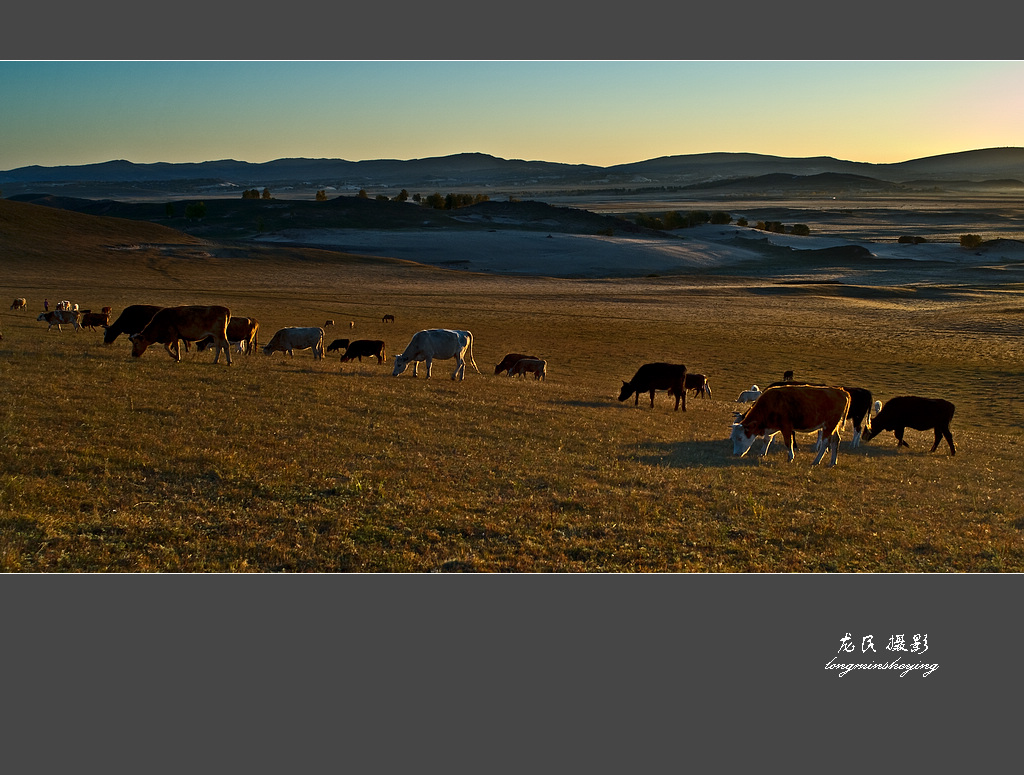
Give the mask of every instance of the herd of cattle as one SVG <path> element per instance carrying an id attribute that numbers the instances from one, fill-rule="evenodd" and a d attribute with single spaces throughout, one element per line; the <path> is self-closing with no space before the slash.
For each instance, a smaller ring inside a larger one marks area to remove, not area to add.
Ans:
<path id="1" fill-rule="evenodd" d="M 866 388 L 794 381 L 792 372 L 762 391 L 756 385 L 741 394 L 736 402 L 751 405 L 744 411 L 735 413 L 731 434 L 734 455 L 744 456 L 758 437 L 763 441 L 761 456 L 765 456 L 774 437 L 781 434 L 791 462 L 795 456 L 794 433 L 818 433 L 816 465 L 830 452 L 830 467 L 837 463 L 840 434 L 848 419 L 853 423 L 852 447 L 885 431 L 893 431 L 898 447 L 909 446 L 903 439 L 905 428 L 934 431 L 933 453 L 945 438 L 951 455 L 957 453 L 949 426 L 956 408 L 949 400 L 900 395 L 881 405 Z M 60 302 L 54 310 L 41 313 L 37 320 L 49 323 L 47 327 L 104 328 L 104 344 L 111 344 L 123 333 L 132 343 L 132 356 L 138 358 L 153 344 L 163 344 L 172 358 L 181 361 L 180 344 L 195 343 L 199 352 L 216 346 L 215 364 L 223 351 L 227 364 L 231 365 L 231 345 L 249 355 L 258 348 L 259 324 L 255 318 L 233 316 L 225 306 L 180 306 L 130 305 L 110 324 L 110 306 L 96 314 L 65 302 Z M 413 377 L 418 376 L 418 364 L 423 362 L 429 379 L 433 360 L 455 360 L 451 380 L 464 380 L 466 360 L 480 373 L 473 357 L 473 334 L 467 330 L 428 329 L 415 332 L 405 350 L 394 358 L 393 377 L 404 373 L 411 363 Z M 630 381 L 623 381 L 618 401 L 649 394 L 652 409 L 657 391 L 667 391 L 675 400 L 675 410 L 686 409 L 686 391 L 709 398 L 712 392 L 706 375 L 688 372 L 685 365 L 658 362 L 643 364 Z M 312 350 L 314 360 L 324 359 L 325 353 L 341 351 L 341 363 L 372 356 L 381 365 L 387 360 L 384 341 L 337 339 L 325 348 L 323 327 L 293 327 L 280 328 L 262 350 L 267 356 L 279 351 L 292 356 L 295 350 Z M 495 376 L 504 372 L 509 376 L 533 374 L 535 380 L 546 380 L 547 361 L 524 353 L 508 353 L 495 367 Z M 15 299 L 10 309 L 25 309 L 26 299 Z M 383 322 L 394 322 L 394 315 L 384 315 Z"/>

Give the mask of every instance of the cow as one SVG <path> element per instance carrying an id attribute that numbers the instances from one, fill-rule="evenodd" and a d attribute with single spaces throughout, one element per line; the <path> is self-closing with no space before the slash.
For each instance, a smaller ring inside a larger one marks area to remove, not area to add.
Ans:
<path id="1" fill-rule="evenodd" d="M 712 397 L 712 392 L 705 374 L 687 372 L 685 376 L 684 383 L 685 389 L 694 391 L 695 396 L 699 395 L 706 398 Z"/>
<path id="2" fill-rule="evenodd" d="M 851 400 L 850 394 L 838 387 L 797 385 L 788 385 L 767 389 L 744 414 L 738 415 L 731 434 L 734 455 L 745 456 L 756 437 L 764 437 L 764 448 L 760 456 L 765 457 L 774 433 L 782 433 L 790 462 L 794 461 L 794 432 L 810 433 L 821 430 L 828 438 L 827 444 L 821 444 L 813 464 L 817 465 L 828 450 L 832 450 L 829 467 L 836 465 L 840 440 L 840 431 L 847 418 Z"/>
<path id="3" fill-rule="evenodd" d="M 15 298 L 10 306 L 10 310 L 14 310 L 23 309 L 27 308 L 27 302 L 26 298 Z"/>
<path id="4" fill-rule="evenodd" d="M 158 311 L 139 333 L 131 334 L 132 358 L 139 358 L 153 343 L 162 343 L 170 356 L 180 363 L 181 357 L 179 341 L 198 342 L 212 335 L 217 348 L 213 363 L 218 363 L 222 350 L 225 355 L 227 365 L 231 365 L 230 347 L 227 336 L 227 328 L 231 311 L 226 307 L 217 305 L 207 306 L 190 305 L 164 308 Z"/>
<path id="5" fill-rule="evenodd" d="M 109 316 L 112 312 L 112 307 L 108 306 L 104 306 L 101 310 L 101 314 L 107 315 Z"/>
<path id="6" fill-rule="evenodd" d="M 507 353 L 504 357 L 501 362 L 496 365 L 494 373 L 497 375 L 504 371 L 509 371 L 515 364 L 519 360 L 524 358 L 533 359 L 537 359 L 536 356 L 518 353 Z"/>
<path id="7" fill-rule="evenodd" d="M 385 314 L 382 318 L 382 323 L 386 323 L 388 322 L 395 323 L 395 318 L 393 314 Z"/>
<path id="8" fill-rule="evenodd" d="M 334 320 L 332 319 L 327 319 L 324 324 L 324 328 L 329 327 L 334 325 Z"/>
<path id="9" fill-rule="evenodd" d="M 476 372 L 480 373 L 472 353 L 473 337 L 472 332 L 465 330 L 437 329 L 428 329 L 416 332 L 403 352 L 395 357 L 393 376 L 399 376 L 405 371 L 409 363 L 413 363 L 413 377 L 418 376 L 418 362 L 423 361 L 426 365 L 426 378 L 430 379 L 433 359 L 445 360 L 455 358 L 456 366 L 451 376 L 452 380 L 463 380 L 465 375 L 466 353 Z"/>
<path id="10" fill-rule="evenodd" d="M 930 451 L 935 452 L 944 437 L 947 443 L 952 457 L 957 452 L 949 426 L 955 411 L 955 405 L 947 400 L 912 396 L 898 396 L 887 401 L 870 421 L 870 425 L 864 432 L 862 437 L 864 441 L 868 441 L 883 431 L 893 431 L 897 442 L 897 449 L 904 446 L 909 447 L 903 438 L 904 432 L 907 427 L 917 430 L 934 430 L 934 443 Z"/>
<path id="11" fill-rule="evenodd" d="M 327 353 L 348 348 L 350 340 L 346 338 L 340 338 L 332 341 L 330 345 L 326 349 Z"/>
<path id="12" fill-rule="evenodd" d="M 864 428 L 869 428 L 871 423 L 870 418 L 870 412 L 872 405 L 872 395 L 870 391 L 863 388 L 839 385 L 851 395 L 851 404 L 848 416 L 854 427 L 854 434 L 851 441 L 851 447 L 859 447 Z M 775 387 L 798 384 L 816 386 L 823 386 L 827 383 L 813 382 L 793 381 L 793 371 L 785 371 L 783 381 L 771 383 L 770 387 Z M 818 444 L 822 443 L 823 434 L 819 433 Z"/>
<path id="13" fill-rule="evenodd" d="M 508 371 L 508 376 L 512 377 L 529 373 L 533 373 L 535 380 L 546 380 L 546 361 L 542 359 L 528 358 L 520 358 Z"/>
<path id="14" fill-rule="evenodd" d="M 80 313 L 61 309 L 38 314 L 37 321 L 44 321 L 48 323 L 47 331 L 56 325 L 59 331 L 62 331 L 61 324 L 72 324 L 76 332 L 81 328 L 80 321 Z"/>
<path id="15" fill-rule="evenodd" d="M 130 305 L 123 310 L 114 323 L 106 327 L 104 334 L 104 344 L 111 344 L 122 334 L 132 335 L 141 332 L 145 327 L 162 308 L 159 305 Z"/>
<path id="16" fill-rule="evenodd" d="M 67 300 L 61 300 L 55 304 L 55 310 L 60 311 L 72 311 L 72 303 Z"/>
<path id="17" fill-rule="evenodd" d="M 355 340 L 349 344 L 339 360 L 344 363 L 358 358 L 361 363 L 362 357 L 376 357 L 378 364 L 382 364 L 386 361 L 385 342 L 381 340 Z"/>
<path id="18" fill-rule="evenodd" d="M 324 330 L 319 327 L 285 327 L 277 331 L 269 342 L 263 349 L 264 355 L 272 355 L 276 350 L 293 357 L 293 350 L 299 350 L 312 349 L 314 361 L 324 358 L 324 350 L 323 346 Z"/>
<path id="19" fill-rule="evenodd" d="M 258 338 L 259 324 L 257 320 L 253 318 L 237 316 L 231 316 L 228 323 L 227 336 L 229 343 L 237 346 L 239 351 L 250 355 L 258 346 Z M 197 350 L 202 352 L 215 343 L 214 336 L 209 336 L 197 343 Z"/>
<path id="20" fill-rule="evenodd" d="M 737 399 L 737 403 L 748 403 L 756 401 L 760 397 L 761 393 L 759 387 L 755 384 L 748 390 L 741 393 Z"/>
<path id="21" fill-rule="evenodd" d="M 97 327 L 101 327 L 106 328 L 109 324 L 109 314 L 93 313 L 90 311 L 81 312 L 81 317 L 80 324 L 82 328 L 89 328 L 93 330 Z"/>
<path id="22" fill-rule="evenodd" d="M 650 392 L 651 409 L 654 405 L 654 398 L 656 390 L 667 390 L 669 394 L 675 396 L 675 410 L 679 411 L 681 402 L 683 411 L 686 411 L 686 396 L 685 383 L 686 369 L 685 365 L 656 362 L 642 365 L 630 381 L 623 381 L 618 399 L 621 403 L 635 394 L 635 406 L 638 406 L 640 393 Z"/>

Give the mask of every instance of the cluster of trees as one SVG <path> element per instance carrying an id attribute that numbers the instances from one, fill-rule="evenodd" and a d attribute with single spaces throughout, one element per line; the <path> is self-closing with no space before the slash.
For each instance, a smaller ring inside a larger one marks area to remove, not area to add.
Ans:
<path id="1" fill-rule="evenodd" d="M 981 236 L 976 234 L 965 234 L 960 236 L 960 245 L 965 248 L 972 249 L 979 247 L 982 244 L 983 240 Z"/>
<path id="2" fill-rule="evenodd" d="M 782 234 L 791 234 L 799 236 L 808 236 L 810 233 L 810 228 L 805 224 L 794 224 L 791 226 L 787 226 L 783 223 L 778 221 L 758 221 L 754 228 L 759 230 Z"/>
<path id="3" fill-rule="evenodd" d="M 272 198 L 269 188 L 265 187 L 261 192 L 255 188 L 243 191 L 242 196 L 243 199 L 261 199 L 268 200 Z"/>
<path id="4" fill-rule="evenodd" d="M 708 223 L 719 225 L 732 223 L 732 217 L 728 212 L 722 211 L 709 212 L 700 210 L 695 210 L 685 213 L 674 211 L 665 212 L 660 216 L 656 216 L 642 213 L 638 215 L 635 221 L 641 227 L 663 230 L 672 230 L 684 228 L 689 228 Z"/>
<path id="5" fill-rule="evenodd" d="M 469 194 L 449 193 L 444 196 L 436 192 L 421 199 L 421 205 L 440 210 L 451 210 L 476 204 L 483 202 L 489 201 L 489 196 L 485 194 Z"/>

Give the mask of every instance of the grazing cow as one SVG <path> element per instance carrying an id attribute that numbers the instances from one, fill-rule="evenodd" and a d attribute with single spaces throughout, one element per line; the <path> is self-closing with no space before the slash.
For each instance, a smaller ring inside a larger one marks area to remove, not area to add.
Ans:
<path id="1" fill-rule="evenodd" d="M 352 329 L 353 329 L 355 325 L 355 323 L 354 321 L 350 321 L 349 325 L 351 330 Z"/>
<path id="2" fill-rule="evenodd" d="M 177 361 L 181 360 L 179 341 L 198 342 L 212 335 L 217 348 L 214 363 L 218 363 L 221 352 L 225 354 L 227 365 L 231 365 L 230 347 L 227 336 L 227 328 L 231 311 L 226 307 L 217 305 L 209 306 L 188 305 L 163 308 L 157 312 L 139 333 L 130 335 L 132 346 L 132 357 L 139 358 L 153 343 L 162 343 L 170 356 Z"/>
<path id="3" fill-rule="evenodd" d="M 56 325 L 59 331 L 62 331 L 61 324 L 72 324 L 76 332 L 81 328 L 80 321 L 80 313 L 62 309 L 45 312 L 39 314 L 36 321 L 44 321 L 48 323 L 47 331 Z"/>
<path id="4" fill-rule="evenodd" d="M 638 406 L 639 394 L 649 392 L 652 409 L 654 405 L 654 398 L 656 390 L 666 390 L 676 398 L 675 405 L 675 410 L 679 410 L 681 402 L 683 411 L 686 411 L 686 396 L 685 383 L 686 369 L 685 365 L 656 362 L 642 365 L 629 382 L 623 381 L 618 400 L 623 402 L 635 394 L 635 406 Z"/>
<path id="5" fill-rule="evenodd" d="M 751 386 L 750 390 L 742 392 L 736 401 L 739 403 L 747 403 L 756 401 L 762 393 L 756 384 Z"/>
<path id="6" fill-rule="evenodd" d="M 54 309 L 58 311 L 72 311 L 72 303 L 67 300 L 63 300 L 56 303 Z"/>
<path id="7" fill-rule="evenodd" d="M 329 319 L 325 321 L 324 328 L 329 327 L 334 325 L 334 321 L 333 319 Z"/>
<path id="8" fill-rule="evenodd" d="M 112 307 L 108 306 L 104 306 L 101 310 L 101 314 L 108 315 L 112 314 Z"/>
<path id="9" fill-rule="evenodd" d="M 497 375 L 504 371 L 508 371 L 514 366 L 516 362 L 523 358 L 536 359 L 536 356 L 518 353 L 507 353 L 500 363 L 496 365 L 494 373 Z"/>
<path id="10" fill-rule="evenodd" d="M 10 306 L 10 310 L 24 309 L 27 308 L 27 300 L 24 298 L 15 298 Z"/>
<path id="11" fill-rule="evenodd" d="M 913 396 L 900 396 L 889 399 L 870 422 L 870 426 L 864 431 L 863 440 L 868 441 L 883 431 L 893 431 L 897 442 L 897 448 L 908 445 L 903 438 L 904 432 L 907 427 L 917 430 L 934 430 L 934 443 L 930 451 L 935 452 L 944 437 L 947 443 L 952 456 L 956 454 L 955 446 L 949 426 L 955 410 L 954 404 L 944 399 L 936 399 Z"/>
<path id="12" fill-rule="evenodd" d="M 321 360 L 324 356 L 323 340 L 324 336 L 323 328 L 316 327 L 285 327 L 277 331 L 269 342 L 263 349 L 264 355 L 272 355 L 276 350 L 293 357 L 293 350 L 299 350 L 312 349 L 314 360 Z"/>
<path id="13" fill-rule="evenodd" d="M 362 357 L 376 357 L 379 365 L 386 361 L 385 343 L 381 340 L 355 340 L 348 345 L 345 352 L 340 358 L 341 364 L 358 358 L 361 363 Z"/>
<path id="14" fill-rule="evenodd" d="M 386 323 L 388 322 L 395 323 L 395 318 L 393 314 L 385 314 L 382 318 L 382 323 Z"/>
<path id="15" fill-rule="evenodd" d="M 872 395 L 870 391 L 862 388 L 839 385 L 851 395 L 851 404 L 847 418 L 854 424 L 854 434 L 851 441 L 851 447 L 859 446 L 864 428 L 870 428 L 871 423 L 870 416 L 870 410 L 872 406 Z M 793 371 L 785 371 L 784 381 L 772 383 L 769 387 L 776 387 L 797 384 L 801 385 L 824 386 L 826 383 L 793 382 Z M 819 432 L 818 444 L 822 443 L 822 436 Z"/>
<path id="16" fill-rule="evenodd" d="M 350 340 L 346 338 L 332 340 L 334 341 L 325 349 L 327 353 L 348 348 Z"/>
<path id="17" fill-rule="evenodd" d="M 162 307 L 153 305 L 130 305 L 125 308 L 112 325 L 107 326 L 104 335 L 104 344 L 112 344 L 122 333 L 129 335 L 140 333 Z"/>
<path id="18" fill-rule="evenodd" d="M 240 352 L 244 352 L 249 356 L 258 346 L 258 338 L 259 324 L 257 320 L 253 318 L 237 316 L 231 316 L 228 323 L 227 336 L 229 343 L 235 345 Z M 197 350 L 202 352 L 215 343 L 214 336 L 209 336 L 197 343 Z"/>
<path id="19" fill-rule="evenodd" d="M 97 327 L 101 327 L 106 328 L 109 324 L 109 313 L 105 314 L 101 313 L 93 313 L 90 311 L 85 311 L 81 313 L 80 324 L 82 328 L 89 328 L 93 330 Z"/>
<path id="20" fill-rule="evenodd" d="M 745 413 L 739 415 L 732 427 L 731 439 L 735 455 L 744 456 L 756 437 L 764 437 L 764 448 L 760 456 L 765 457 L 774 433 L 782 433 L 790 463 L 794 460 L 794 432 L 812 433 L 819 430 L 828 436 L 828 443 L 821 445 L 813 464 L 817 465 L 828 450 L 832 450 L 829 467 L 836 465 L 840 440 L 840 431 L 846 420 L 851 401 L 850 394 L 841 388 L 803 385 L 787 385 L 766 390 Z"/>
<path id="21" fill-rule="evenodd" d="M 686 390 L 693 390 L 695 396 L 699 395 L 706 398 L 712 397 L 712 392 L 705 374 L 687 372 L 685 376 L 684 385 Z"/>
<path id="22" fill-rule="evenodd" d="M 416 332 L 403 352 L 396 357 L 392 376 L 398 376 L 405 371 L 409 363 L 413 363 L 413 377 L 417 376 L 418 362 L 423 361 L 426 366 L 426 378 L 430 379 L 433 359 L 445 360 L 455 358 L 456 366 L 451 376 L 452 380 L 464 380 L 467 351 L 470 362 L 479 374 L 479 369 L 475 363 L 472 350 L 473 334 L 468 330 L 429 329 Z"/>
<path id="23" fill-rule="evenodd" d="M 529 373 L 533 373 L 535 380 L 546 380 L 546 361 L 542 359 L 526 358 L 521 358 L 508 370 L 508 376 L 512 377 Z"/>

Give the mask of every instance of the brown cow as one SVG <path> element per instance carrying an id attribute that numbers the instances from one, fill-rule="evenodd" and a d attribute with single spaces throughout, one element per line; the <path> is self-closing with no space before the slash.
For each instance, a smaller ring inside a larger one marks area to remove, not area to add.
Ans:
<path id="1" fill-rule="evenodd" d="M 106 328 L 109 324 L 109 314 L 93 313 L 90 311 L 81 312 L 81 317 L 80 324 L 82 328 L 89 328 L 93 330 L 97 327 L 101 327 Z"/>
<path id="2" fill-rule="evenodd" d="M 817 465 L 827 451 L 831 450 L 830 468 L 836 464 L 840 439 L 840 431 L 846 421 L 851 401 L 850 394 L 842 388 L 834 387 L 799 385 L 789 385 L 767 389 L 744 414 L 738 415 L 732 427 L 731 438 L 735 455 L 744 456 L 759 435 L 765 440 L 761 457 L 766 455 L 773 435 L 781 432 L 787 449 L 790 463 L 794 460 L 794 432 L 812 433 L 819 430 L 828 437 L 828 444 L 821 444 L 813 464 Z"/>
<path id="3" fill-rule="evenodd" d="M 500 363 L 495 366 L 495 375 L 499 374 L 503 371 L 508 371 L 522 358 L 536 359 L 536 356 L 519 353 L 507 353 Z"/>
<path id="4" fill-rule="evenodd" d="M 27 300 L 24 298 L 15 298 L 10 308 L 10 310 L 24 309 L 27 308 Z"/>
<path id="5" fill-rule="evenodd" d="M 359 358 L 360 363 L 363 356 L 377 358 L 379 364 L 386 362 L 385 343 L 381 340 L 356 340 L 348 344 L 344 353 L 339 360 L 343 363 Z"/>
<path id="6" fill-rule="evenodd" d="M 239 349 L 249 355 L 258 347 L 258 336 L 259 324 L 256 319 L 247 317 L 231 316 L 228 323 L 227 336 L 229 343 L 237 345 Z M 201 341 L 197 343 L 197 351 L 203 352 L 209 347 L 214 344 L 215 340 L 213 336 L 208 336 Z"/>
<path id="7" fill-rule="evenodd" d="M 112 325 L 107 326 L 104 335 L 104 344 L 111 344 L 122 334 L 132 335 L 141 332 L 162 307 L 155 305 L 145 305 L 139 304 L 126 307 Z"/>
<path id="8" fill-rule="evenodd" d="M 520 358 L 507 373 L 510 378 L 519 375 L 525 376 L 528 373 L 533 373 L 535 380 L 546 380 L 546 361 L 542 359 Z"/>
<path id="9" fill-rule="evenodd" d="M 694 391 L 695 396 L 699 395 L 702 397 L 709 398 L 713 395 L 705 374 L 687 372 L 684 381 L 685 389 Z"/>
<path id="10" fill-rule="evenodd" d="M 682 364 L 673 364 L 658 362 L 643 364 L 629 382 L 623 381 L 618 400 L 625 401 L 632 395 L 636 394 L 635 405 L 637 407 L 640 393 L 650 392 L 651 409 L 654 405 L 654 398 L 656 390 L 667 390 L 669 394 L 675 396 L 675 410 L 679 409 L 681 403 L 683 411 L 686 411 L 686 393 L 685 386 L 686 366 Z"/>
<path id="11" fill-rule="evenodd" d="M 212 335 L 217 348 L 214 363 L 218 362 L 222 350 L 225 354 L 227 365 L 231 364 L 230 346 L 227 336 L 227 328 L 231 310 L 223 306 L 178 306 L 161 309 L 140 333 L 131 335 L 133 357 L 140 357 L 150 345 L 158 342 L 164 344 L 170 356 L 177 361 L 181 359 L 179 345 L 179 340 L 198 342 Z"/>
<path id="12" fill-rule="evenodd" d="M 382 323 L 386 323 L 388 322 L 395 323 L 395 318 L 393 314 L 385 314 L 382 318 Z"/>

